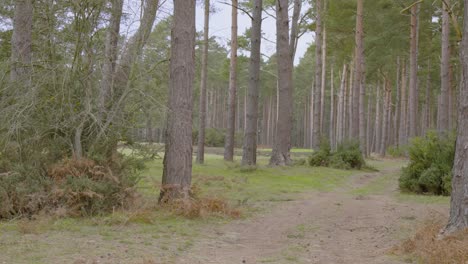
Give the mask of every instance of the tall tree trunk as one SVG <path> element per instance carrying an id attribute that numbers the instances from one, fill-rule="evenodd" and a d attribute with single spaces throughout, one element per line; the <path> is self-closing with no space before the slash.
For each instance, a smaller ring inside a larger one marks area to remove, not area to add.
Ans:
<path id="1" fill-rule="evenodd" d="M 460 51 L 460 58 L 462 66 L 462 84 L 458 101 L 458 119 L 457 138 L 456 142 L 454 164 L 452 172 L 452 187 L 450 213 L 449 220 L 444 232 L 447 235 L 456 231 L 464 229 L 468 227 L 468 145 L 468 8 L 464 8 L 463 36 Z M 468 7 L 468 0 L 464 1 L 465 7 Z"/>
<path id="2" fill-rule="evenodd" d="M 353 104 L 354 92 L 355 94 L 353 82 L 354 72 L 354 64 L 350 62 L 350 69 L 349 80 L 347 84 L 348 90 L 348 105 L 347 112 L 348 110 L 347 117 L 347 133 L 346 135 L 347 139 L 353 139 L 352 131 L 354 119 L 353 111 L 354 107 Z"/>
<path id="3" fill-rule="evenodd" d="M 260 54 L 261 36 L 262 10 L 262 0 L 254 0 L 251 36 L 251 52 L 249 70 L 249 78 L 247 102 L 246 123 L 244 135 L 243 150 L 242 165 L 256 165 L 257 137 L 258 102 L 260 79 L 259 81 L 261 56 Z"/>
<path id="4" fill-rule="evenodd" d="M 423 114 L 422 120 L 423 124 L 423 132 L 422 130 L 423 135 L 427 133 L 427 132 L 430 128 L 430 110 L 431 106 L 430 99 L 431 81 L 430 74 L 431 68 L 430 61 L 428 58 L 428 71 L 426 83 L 425 100 Z"/>
<path id="5" fill-rule="evenodd" d="M 31 57 L 32 35 L 32 28 L 33 6 L 32 0 L 15 0 L 15 8 L 13 20 L 13 34 L 11 40 L 11 63 L 10 78 L 12 82 L 19 81 L 26 84 L 31 72 Z"/>
<path id="6" fill-rule="evenodd" d="M 367 107 L 367 116 L 366 121 L 367 119 L 366 134 L 366 155 L 369 156 L 371 152 L 371 138 L 372 134 L 371 127 L 372 121 L 371 123 L 372 113 L 371 109 L 372 105 L 372 96 L 370 95 L 368 96 Z"/>
<path id="7" fill-rule="evenodd" d="M 322 42 L 322 61 L 321 82 L 321 86 L 320 113 L 320 134 L 324 134 L 325 127 L 324 122 L 325 109 L 326 105 L 325 95 L 326 85 L 326 29 L 324 25 L 323 27 Z"/>
<path id="8" fill-rule="evenodd" d="M 335 115 L 335 101 L 334 80 L 334 68 L 332 64 L 331 68 L 330 77 L 330 117 L 329 132 L 329 136 L 330 144 L 332 149 L 335 149 L 336 142 L 335 123 L 336 122 Z"/>
<path id="9" fill-rule="evenodd" d="M 234 154 L 235 136 L 235 118 L 236 114 L 235 110 L 235 106 L 237 94 L 237 33 L 238 29 L 237 22 L 237 10 L 238 0 L 232 0 L 232 11 L 231 34 L 231 47 L 230 70 L 229 95 L 228 100 L 228 111 L 227 126 L 225 142 L 224 159 L 226 161 L 233 161 Z"/>
<path id="10" fill-rule="evenodd" d="M 195 1 L 174 1 L 174 9 L 173 24 L 171 36 L 170 86 L 165 151 L 163 166 L 162 185 L 159 202 L 168 202 L 174 199 L 188 199 L 191 185 L 192 171 L 192 136 L 193 86 L 195 67 Z"/>
<path id="11" fill-rule="evenodd" d="M 401 103 L 400 96 L 400 91 L 401 93 L 400 86 L 401 77 L 400 74 L 400 58 L 401 57 L 397 56 L 396 78 L 396 96 L 395 111 L 394 109 L 395 115 L 393 127 L 394 131 L 393 138 L 393 143 L 394 145 L 398 145 L 399 134 L 400 114 L 400 101 Z"/>
<path id="12" fill-rule="evenodd" d="M 352 120 L 350 130 L 351 128 L 351 139 L 359 139 L 362 147 L 362 144 L 365 144 L 364 139 L 360 139 L 360 115 L 361 117 L 360 106 L 361 104 L 364 105 L 364 100 L 360 101 L 362 95 L 363 99 L 364 99 L 365 91 L 363 88 L 361 92 L 362 78 L 363 54 L 363 12 L 363 0 L 357 0 L 356 28 L 355 35 L 355 42 L 356 46 L 355 48 L 354 81 L 353 87 L 352 106 Z M 362 111 L 362 116 L 364 115 L 364 111 Z M 363 130 L 362 136 L 365 135 Z"/>
<path id="13" fill-rule="evenodd" d="M 446 132 L 449 128 L 449 111 L 448 107 L 450 83 L 449 78 L 449 68 L 450 54 L 449 49 L 450 27 L 450 23 L 449 10 L 450 0 L 444 0 L 442 4 L 442 19 L 441 60 L 440 72 L 441 80 L 441 85 L 440 98 L 438 106 L 438 118 L 437 129 L 440 134 Z"/>
<path id="14" fill-rule="evenodd" d="M 389 136 L 389 128 L 391 113 L 391 91 L 390 82 L 389 80 L 385 75 L 384 80 L 384 106 L 382 118 L 383 118 L 382 123 L 381 138 L 380 143 L 379 152 L 381 156 L 385 156 L 387 144 Z"/>
<path id="15" fill-rule="evenodd" d="M 316 46 L 315 55 L 315 74 L 314 99 L 313 104 L 314 110 L 313 123 L 312 146 L 313 149 L 317 149 L 319 146 L 321 133 L 320 135 L 321 130 L 320 123 L 321 98 L 322 64 L 322 0 L 315 0 L 316 16 L 315 42 Z"/>
<path id="16" fill-rule="evenodd" d="M 346 83 L 347 75 L 346 77 L 347 68 L 346 64 L 344 64 L 341 76 L 340 89 L 338 97 L 337 115 L 336 142 L 335 146 L 336 145 L 342 142 L 344 137 L 344 133 L 345 121 L 344 117 L 345 109 L 345 95 Z"/>
<path id="17" fill-rule="evenodd" d="M 409 97 L 409 107 L 408 111 L 409 131 L 409 137 L 411 138 L 417 136 L 417 125 L 418 121 L 417 117 L 418 111 L 418 84 L 417 80 L 418 64 L 418 48 L 419 10 L 420 4 L 418 3 L 411 7 L 411 27 L 410 60 L 410 74 Z"/>
<path id="18" fill-rule="evenodd" d="M 378 82 L 377 86 L 376 101 L 376 107 L 375 114 L 376 112 L 375 121 L 375 138 L 374 151 L 380 151 L 381 141 L 382 128 L 381 125 L 382 124 L 381 119 L 381 105 L 380 100 L 381 102 L 380 93 L 380 85 Z"/>
<path id="19" fill-rule="evenodd" d="M 123 6 L 123 0 L 112 0 L 111 3 L 112 5 L 109 26 L 106 33 L 106 38 L 104 56 L 105 61 L 103 65 L 102 74 L 102 78 L 99 92 L 98 103 L 99 112 L 98 117 L 102 121 L 103 115 L 106 111 L 106 106 L 110 98 L 114 80 L 118 49 L 118 43 Z"/>
<path id="20" fill-rule="evenodd" d="M 400 147 L 401 146 L 406 145 L 407 141 L 407 94 L 406 90 L 407 86 L 407 81 L 406 64 L 405 60 L 403 60 L 402 65 L 401 77 L 400 106 L 400 114 L 399 135 L 399 139 L 398 143 Z"/>
<path id="21" fill-rule="evenodd" d="M 201 81 L 200 85 L 199 106 L 199 120 L 198 137 L 197 152 L 196 161 L 199 165 L 204 163 L 205 132 L 206 126 L 206 112 L 207 106 L 206 102 L 207 82 L 207 67 L 208 61 L 209 39 L 209 32 L 210 0 L 205 0 L 204 15 L 204 26 L 203 43 L 203 47 L 201 61 Z"/>
<path id="22" fill-rule="evenodd" d="M 292 87 L 292 68 L 293 64 L 290 52 L 289 33 L 288 0 L 277 0 L 276 5 L 277 44 L 276 42 L 278 61 L 283 62 L 278 64 L 278 81 L 279 97 L 278 114 L 277 132 L 274 141 L 273 148 L 270 160 L 270 165 L 279 166 L 289 165 L 292 163 L 290 155 L 293 112 Z"/>

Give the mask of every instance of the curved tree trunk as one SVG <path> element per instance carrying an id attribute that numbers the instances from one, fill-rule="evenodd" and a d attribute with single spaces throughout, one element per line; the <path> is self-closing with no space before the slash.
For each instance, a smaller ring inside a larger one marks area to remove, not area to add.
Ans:
<path id="1" fill-rule="evenodd" d="M 209 43 L 209 20 L 210 4 L 210 0 L 205 0 L 204 19 L 204 35 L 201 68 L 201 82 L 200 86 L 199 109 L 199 118 L 198 141 L 196 162 L 199 164 L 204 164 L 204 151 L 205 139 L 206 117 L 206 107 L 207 109 L 206 101 L 207 79 L 207 66 Z"/>
<path id="2" fill-rule="evenodd" d="M 226 135 L 225 139 L 224 160 L 229 161 L 233 161 L 235 140 L 235 119 L 236 113 L 235 109 L 237 92 L 237 30 L 238 32 L 237 19 L 238 12 L 237 8 L 238 2 L 237 0 L 232 0 L 232 17 L 231 40 L 231 47 L 230 70 L 229 95 L 228 100 L 228 115 Z"/>
<path id="3" fill-rule="evenodd" d="M 165 151 L 161 191 L 159 201 L 162 202 L 168 202 L 175 199 L 187 199 L 189 196 L 192 174 L 192 118 L 193 86 L 195 67 L 195 1 L 174 1 L 174 19 L 171 36 L 171 50 L 170 73 L 168 112 Z"/>
<path id="4" fill-rule="evenodd" d="M 251 34 L 251 52 L 249 70 L 249 78 L 247 102 L 246 122 L 244 134 L 242 165 L 256 165 L 257 135 L 258 105 L 260 74 L 261 53 L 260 55 L 261 35 L 262 11 L 262 0 L 254 0 L 253 16 Z"/>
<path id="5" fill-rule="evenodd" d="M 276 46 L 278 59 L 281 63 L 278 64 L 278 87 L 279 91 L 278 118 L 277 131 L 270 160 L 270 165 L 281 166 L 292 164 L 290 154 L 293 111 L 292 90 L 292 60 L 289 49 L 290 48 L 289 35 L 288 0 L 278 0 L 276 3 L 276 9 L 277 41 Z"/>

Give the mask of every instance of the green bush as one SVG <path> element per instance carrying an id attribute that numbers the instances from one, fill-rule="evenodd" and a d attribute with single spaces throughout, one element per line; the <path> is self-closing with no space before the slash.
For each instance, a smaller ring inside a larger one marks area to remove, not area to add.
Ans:
<path id="1" fill-rule="evenodd" d="M 325 139 L 322 139 L 320 143 L 319 149 L 316 151 L 310 156 L 308 161 L 309 165 L 314 167 L 317 166 L 325 166 L 325 167 L 329 166 L 331 153 L 331 149 L 329 141 Z"/>
<path id="2" fill-rule="evenodd" d="M 399 180 L 399 185 L 402 190 L 417 193 L 428 193 L 438 195 L 449 195 L 451 191 L 451 169 L 453 165 L 455 146 L 455 141 L 453 135 L 439 137 L 436 132 L 430 132 L 424 137 L 413 138 L 408 150 L 410 161 L 409 165 L 402 170 L 402 174 Z"/>
<path id="3" fill-rule="evenodd" d="M 339 169 L 359 169 L 363 168 L 366 164 L 359 145 L 358 141 L 352 141 L 344 142 L 338 145 L 336 151 L 332 153 L 329 142 L 326 140 L 322 140 L 321 144 L 319 149 L 310 156 L 308 161 L 310 166 L 322 166 L 331 167 Z"/>
<path id="4" fill-rule="evenodd" d="M 211 128 L 206 128 L 205 133 L 205 146 L 210 147 L 224 147 L 225 141 L 226 131 L 225 129 Z M 235 147 L 242 147 L 243 141 L 243 134 L 242 132 L 238 132 L 234 134 L 235 140 Z M 193 144 L 196 145 L 198 141 L 198 130 L 193 130 L 192 132 L 192 136 Z"/>

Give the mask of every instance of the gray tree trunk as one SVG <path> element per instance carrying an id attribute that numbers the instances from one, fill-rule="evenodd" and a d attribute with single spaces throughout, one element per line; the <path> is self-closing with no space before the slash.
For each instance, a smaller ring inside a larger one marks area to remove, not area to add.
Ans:
<path id="1" fill-rule="evenodd" d="M 376 112 L 375 121 L 375 138 L 374 151 L 380 150 L 381 140 L 382 129 L 381 124 L 382 124 L 381 119 L 381 107 L 380 88 L 380 84 L 377 84 L 376 103 L 375 114 Z"/>
<path id="2" fill-rule="evenodd" d="M 340 86 L 340 90 L 338 95 L 337 114 L 337 118 L 336 139 L 336 145 L 342 142 L 344 138 L 344 131 L 345 123 L 344 114 L 346 110 L 345 109 L 345 95 L 346 83 L 347 75 L 346 77 L 347 67 L 344 63 L 341 78 Z"/>
<path id="3" fill-rule="evenodd" d="M 379 149 L 379 154 L 384 157 L 386 153 L 386 149 L 389 136 L 389 128 L 391 113 L 391 91 L 390 82 L 389 80 L 386 76 L 384 79 L 384 107 L 382 117 L 383 118 L 382 122 L 381 137 Z"/>
<path id="4" fill-rule="evenodd" d="M 231 44 L 230 72 L 229 92 L 228 103 L 228 109 L 227 126 L 225 142 L 224 160 L 229 161 L 233 161 L 235 140 L 235 117 L 236 115 L 235 108 L 237 93 L 237 33 L 238 29 L 237 22 L 237 10 L 238 0 L 232 0 L 232 11 Z"/>
<path id="5" fill-rule="evenodd" d="M 334 68 L 332 64 L 330 75 L 330 118 L 329 131 L 329 135 L 330 145 L 332 149 L 335 149 L 336 141 L 336 130 L 335 132 L 336 124 L 335 101 L 334 80 Z"/>
<path id="6" fill-rule="evenodd" d="M 418 85 L 417 81 L 418 65 L 418 49 L 419 9 L 420 4 L 419 3 L 412 6 L 411 11 L 411 29 L 410 56 L 410 74 L 409 97 L 409 107 L 408 111 L 409 131 L 409 137 L 411 138 L 417 136 L 417 125 L 418 121 L 417 117 L 418 111 Z"/>
<path id="7" fill-rule="evenodd" d="M 450 27 L 450 20 L 449 11 L 450 5 L 450 0 L 444 0 L 442 4 L 442 19 L 441 60 L 440 71 L 441 85 L 440 98 L 438 106 L 438 116 L 437 129 L 440 134 L 445 133 L 449 128 L 449 93 L 450 87 L 449 73 L 450 53 L 449 49 Z"/>
<path id="8" fill-rule="evenodd" d="M 199 120 L 198 137 L 197 152 L 196 161 L 199 165 L 204 163 L 204 150 L 205 140 L 206 118 L 206 112 L 207 106 L 206 102 L 207 82 L 207 67 L 208 61 L 209 39 L 209 28 L 210 6 L 210 0 L 205 0 L 204 17 L 204 23 L 203 46 L 201 62 L 201 81 L 200 85 L 199 106 Z"/>
<path id="9" fill-rule="evenodd" d="M 278 102 L 278 121 L 276 129 L 277 132 L 275 137 L 270 161 L 270 165 L 277 166 L 282 166 L 289 165 L 292 163 L 290 155 L 293 111 L 292 90 L 292 68 L 293 64 L 290 52 L 289 31 L 288 0 L 278 0 L 276 3 L 276 10 L 277 40 L 276 45 L 278 60 L 282 63 L 278 63 L 278 95 L 280 100 Z"/>
<path id="10" fill-rule="evenodd" d="M 28 82 L 26 78 L 30 78 L 31 66 L 32 25 L 33 9 L 32 0 L 15 0 L 15 8 L 13 20 L 13 34 L 11 40 L 11 62 L 10 79 L 14 82 L 18 81 L 23 82 Z"/>
<path id="11" fill-rule="evenodd" d="M 162 202 L 168 202 L 175 199 L 188 199 L 190 192 L 192 173 L 192 129 L 193 87 L 195 67 L 195 1 L 174 1 L 174 19 L 171 36 L 171 50 L 169 96 L 165 152 L 163 164 L 162 186 L 159 201 Z"/>
<path id="12" fill-rule="evenodd" d="M 462 77 L 462 84 L 458 101 L 458 122 L 457 135 L 454 164 L 452 172 L 452 186 L 451 201 L 449 221 L 443 233 L 447 235 L 456 231 L 464 229 L 468 227 L 468 147 L 468 8 L 464 8 L 463 36 L 460 51 L 460 60 L 461 60 L 463 76 Z M 465 7 L 468 7 L 468 0 L 464 0 Z"/>
<path id="13" fill-rule="evenodd" d="M 315 149 L 319 148 L 320 134 L 321 129 L 320 124 L 320 120 L 321 112 L 320 114 L 321 106 L 321 91 L 322 83 L 321 85 L 322 77 L 321 79 L 322 71 L 322 0 L 315 0 L 316 6 L 316 18 L 315 41 L 316 46 L 315 55 L 315 74 L 314 99 L 313 103 L 314 111 L 313 120 L 312 143 L 312 148 Z"/>
<path id="14" fill-rule="evenodd" d="M 401 79 L 400 72 L 401 67 L 400 66 L 400 58 L 398 55 L 397 58 L 396 79 L 396 92 L 395 115 L 393 127 L 394 131 L 393 143 L 398 146 L 399 138 L 399 134 L 400 114 L 401 114 L 400 109 L 400 101 L 401 103 L 400 94 L 401 90 L 400 89 L 400 83 Z"/>
<path id="15" fill-rule="evenodd" d="M 260 69 L 261 55 L 260 51 L 261 41 L 262 6 L 262 0 L 254 0 L 252 25 L 251 34 L 251 51 L 249 69 L 249 77 L 246 118 L 246 122 L 244 134 L 242 165 L 256 165 L 257 137 L 258 104 L 258 100 L 260 85 Z"/>
<path id="16" fill-rule="evenodd" d="M 321 135 L 325 133 L 324 130 L 325 130 L 324 119 L 326 104 L 325 96 L 326 84 L 326 52 L 327 47 L 326 42 L 326 29 L 324 25 L 323 27 L 322 42 L 322 61 L 321 82 L 321 91 L 320 96 L 321 94 L 320 105 L 320 133 Z"/>
<path id="17" fill-rule="evenodd" d="M 123 5 L 123 0 L 111 0 L 112 7 L 111 8 L 111 13 L 109 25 L 106 34 L 106 38 L 104 56 L 105 61 L 103 65 L 102 74 L 102 79 L 100 85 L 98 100 L 98 108 L 99 112 L 98 116 L 99 120 L 103 120 L 103 115 L 106 111 L 108 102 L 109 102 L 114 80 L 118 49 L 118 44 Z"/>
<path id="18" fill-rule="evenodd" d="M 401 75 L 401 79 L 400 104 L 400 113 L 399 136 L 399 146 L 401 146 L 406 145 L 407 141 L 407 92 L 406 90 L 407 86 L 407 82 L 406 63 L 403 59 Z"/>
<path id="19" fill-rule="evenodd" d="M 364 147 L 365 144 L 364 139 L 365 135 L 364 130 L 362 134 L 363 138 L 361 140 L 360 127 L 360 121 L 361 113 L 364 117 L 364 111 L 361 112 L 360 106 L 364 107 L 364 101 L 365 91 L 362 87 L 362 81 L 363 51 L 364 53 L 363 44 L 363 0 L 357 0 L 356 28 L 355 35 L 355 45 L 356 43 L 355 52 L 354 77 L 353 89 L 352 106 L 351 137 L 353 139 L 360 139 L 361 147 Z M 361 102 L 361 96 L 363 100 Z"/>

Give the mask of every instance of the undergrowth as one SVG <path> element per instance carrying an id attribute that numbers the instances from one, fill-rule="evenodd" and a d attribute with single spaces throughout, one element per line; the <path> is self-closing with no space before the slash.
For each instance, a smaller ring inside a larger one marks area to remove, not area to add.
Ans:
<path id="1" fill-rule="evenodd" d="M 336 151 L 332 151 L 329 141 L 325 139 L 321 140 L 319 149 L 310 156 L 308 161 L 309 165 L 314 167 L 319 166 L 330 167 L 338 169 L 361 169 L 367 167 L 362 153 L 360 149 L 359 142 L 353 141 L 344 142 L 338 145 Z"/>
<path id="2" fill-rule="evenodd" d="M 431 264 L 449 264 L 458 263 L 463 264 L 468 262 L 468 229 L 446 237 L 441 239 L 438 238 L 439 233 L 443 226 L 443 221 L 439 220 L 432 220 L 423 227 L 411 238 L 406 240 L 401 244 L 393 248 L 392 252 L 398 255 L 409 256 L 420 263 Z"/>

